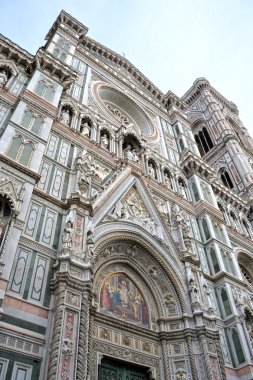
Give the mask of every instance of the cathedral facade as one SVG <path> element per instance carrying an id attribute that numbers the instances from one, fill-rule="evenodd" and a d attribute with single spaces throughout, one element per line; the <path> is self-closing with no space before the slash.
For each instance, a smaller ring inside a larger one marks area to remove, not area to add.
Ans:
<path id="1" fill-rule="evenodd" d="M 182 98 L 169 91 L 165 95 L 126 59 L 87 36 L 88 28 L 62 10 L 46 37 L 46 44 L 32 55 L 5 37 L 0 35 L 0 308 L 0 380 L 220 380 L 253 380 L 253 141 L 239 118 L 236 105 L 224 97 L 204 78 L 198 78 Z"/>

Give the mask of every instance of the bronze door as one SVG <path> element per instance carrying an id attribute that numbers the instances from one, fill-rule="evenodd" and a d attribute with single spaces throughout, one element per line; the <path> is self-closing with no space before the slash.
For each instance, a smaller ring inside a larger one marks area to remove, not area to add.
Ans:
<path id="1" fill-rule="evenodd" d="M 148 380 L 149 378 L 147 372 L 147 370 L 132 364 L 109 359 L 103 359 L 101 364 L 99 367 L 99 371 L 98 380 Z"/>

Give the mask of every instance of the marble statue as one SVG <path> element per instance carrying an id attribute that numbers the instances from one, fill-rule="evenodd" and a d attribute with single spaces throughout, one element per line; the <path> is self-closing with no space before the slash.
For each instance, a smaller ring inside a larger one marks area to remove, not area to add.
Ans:
<path id="1" fill-rule="evenodd" d="M 149 163 L 148 166 L 148 173 L 151 177 L 155 178 L 155 169 L 153 165 L 154 164 Z"/>
<path id="2" fill-rule="evenodd" d="M 63 232 L 62 237 L 63 248 L 66 249 L 71 249 L 73 246 L 73 237 L 74 231 L 72 222 L 69 220 L 68 220 L 65 227 Z"/>
<path id="3" fill-rule="evenodd" d="M 192 304 L 198 303 L 200 302 L 199 293 L 199 289 L 197 284 L 195 280 L 191 278 L 189 282 L 189 290 Z"/>
<path id="4" fill-rule="evenodd" d="M 83 136 L 90 137 L 90 134 L 91 128 L 88 123 L 89 122 L 85 121 L 81 124 L 80 128 L 81 130 L 81 135 Z"/>
<path id="5" fill-rule="evenodd" d="M 60 121 L 64 123 L 65 124 L 70 125 L 70 116 L 69 111 L 68 109 L 64 110 L 64 108 L 61 113 L 61 116 Z"/>
<path id="6" fill-rule="evenodd" d="M 125 153 L 125 157 L 129 160 L 137 162 L 139 161 L 139 158 L 136 152 L 136 149 L 131 146 L 132 145 L 128 144 L 124 151 Z"/>
<path id="7" fill-rule="evenodd" d="M 101 146 L 106 149 L 110 148 L 109 147 L 109 140 L 106 134 L 105 133 L 101 135 Z"/>

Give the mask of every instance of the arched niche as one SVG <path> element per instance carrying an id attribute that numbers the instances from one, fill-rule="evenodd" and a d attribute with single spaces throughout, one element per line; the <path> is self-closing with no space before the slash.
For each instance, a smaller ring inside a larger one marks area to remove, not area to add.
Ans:
<path id="1" fill-rule="evenodd" d="M 126 158 L 132 161 L 134 161 L 138 162 L 139 160 L 139 156 L 141 152 L 142 148 L 141 142 L 139 140 L 135 135 L 131 134 L 127 134 L 124 138 L 122 148 L 123 148 L 124 158 Z"/>
<path id="2" fill-rule="evenodd" d="M 3 245 L 7 235 L 13 215 L 14 215 L 14 203 L 12 199 L 4 194 L 0 194 L 0 249 L 2 245 Z"/>
<path id="3" fill-rule="evenodd" d="M 238 249 L 235 251 L 237 258 L 237 259 L 240 269 L 242 276 L 251 291 L 253 290 L 253 260 L 248 253 L 245 252 Z"/>
<path id="4" fill-rule="evenodd" d="M 92 93 L 95 100 L 97 104 L 103 112 L 109 116 L 118 127 L 125 126 L 127 131 L 128 128 L 134 128 L 138 135 L 144 136 L 147 140 L 152 141 L 157 140 L 158 136 L 158 132 L 155 126 L 151 121 L 147 114 L 131 99 L 123 93 L 112 86 L 108 84 L 101 82 L 95 82 L 92 86 Z"/>

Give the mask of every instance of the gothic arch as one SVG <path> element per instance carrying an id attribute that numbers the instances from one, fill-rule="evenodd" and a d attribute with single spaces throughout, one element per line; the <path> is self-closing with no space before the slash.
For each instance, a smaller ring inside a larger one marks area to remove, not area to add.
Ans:
<path id="1" fill-rule="evenodd" d="M 178 299 L 182 314 L 190 307 L 186 303 L 186 298 L 187 290 L 184 283 L 181 280 L 182 277 L 179 272 L 178 267 L 173 264 L 173 260 L 166 253 L 167 259 L 163 258 L 166 255 L 160 252 L 158 247 L 153 245 L 153 244 L 142 236 L 140 234 L 136 235 L 136 232 L 131 232 L 127 231 L 124 225 L 124 231 L 120 229 L 117 222 L 117 230 L 113 227 L 111 223 L 107 223 L 107 228 L 99 228 L 100 226 L 96 229 L 95 237 L 97 234 L 97 239 L 94 250 L 95 254 L 94 261 L 95 259 L 95 273 L 99 265 L 99 258 L 105 249 L 110 245 L 118 243 L 118 244 L 122 243 L 129 243 L 138 247 L 149 254 L 151 259 L 163 270 L 170 282 Z M 110 230 L 110 234 L 108 234 L 108 229 Z M 109 262 L 108 256 L 106 261 Z M 148 274 L 146 271 L 146 277 Z M 170 261 L 169 263 L 166 261 Z"/>
<path id="2" fill-rule="evenodd" d="M 252 290 L 253 286 L 253 274 L 252 276 L 253 270 L 253 260 L 250 254 L 245 250 L 241 248 L 235 248 L 234 250 L 235 256 L 237 259 L 241 272 L 243 277 L 251 288 Z"/>

